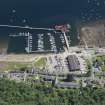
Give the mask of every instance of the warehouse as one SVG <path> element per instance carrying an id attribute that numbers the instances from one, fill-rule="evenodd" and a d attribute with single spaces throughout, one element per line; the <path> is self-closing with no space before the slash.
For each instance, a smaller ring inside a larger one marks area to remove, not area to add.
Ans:
<path id="1" fill-rule="evenodd" d="M 78 58 L 74 55 L 70 55 L 65 59 L 67 59 L 68 65 L 70 71 L 76 71 L 80 70 L 80 64 Z"/>

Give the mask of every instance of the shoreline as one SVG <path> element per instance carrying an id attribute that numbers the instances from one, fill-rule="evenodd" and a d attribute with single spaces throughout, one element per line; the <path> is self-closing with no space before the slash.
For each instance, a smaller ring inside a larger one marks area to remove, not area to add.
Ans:
<path id="1" fill-rule="evenodd" d="M 91 21 L 87 23 L 79 23 L 77 29 L 78 27 L 77 31 L 78 29 L 78 36 L 80 41 L 79 42 L 79 46 L 84 46 L 85 48 L 87 44 L 88 47 L 88 45 L 93 47 L 97 46 L 95 47 L 103 46 L 104 48 L 104 44 L 102 44 L 101 42 L 105 42 L 104 41 L 104 31 L 105 23 L 105 19 L 100 19 L 102 20 L 95 21 Z M 99 44 L 96 44 L 96 41 L 97 43 L 99 42 L 101 43 L 98 45 Z M 100 41 L 98 40 L 103 40 L 100 42 Z M 91 41 L 91 46 L 90 44 Z M 94 43 L 92 43 L 93 41 Z M 100 36 L 102 37 L 99 37 Z"/>

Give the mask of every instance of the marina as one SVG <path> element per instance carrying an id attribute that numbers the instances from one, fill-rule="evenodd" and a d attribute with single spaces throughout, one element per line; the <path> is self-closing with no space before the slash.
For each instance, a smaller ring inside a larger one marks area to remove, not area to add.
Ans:
<path id="1" fill-rule="evenodd" d="M 57 53 L 61 51 L 64 51 L 65 43 L 66 43 L 64 38 L 65 38 L 62 33 L 54 33 L 53 31 L 49 32 L 51 31 L 47 31 L 39 32 L 41 31 L 38 31 L 34 32 L 22 32 L 9 34 L 9 38 L 10 40 L 8 44 L 8 52 L 11 53 L 26 53 L 30 54 L 29 53 L 48 52 L 52 52 Z M 20 47 L 17 47 L 17 43 L 18 45 Z M 59 38 L 59 42 L 58 40 Z M 18 49 L 19 48 L 21 49 Z M 21 51 L 18 51 L 19 50 Z"/>
<path id="2" fill-rule="evenodd" d="M 0 25 L 0 26 L 3 31 L 7 29 L 9 29 L 9 33 L 7 30 L 8 38 L 9 42 L 8 43 L 7 53 L 25 53 L 29 54 L 34 53 L 39 53 L 37 52 L 44 53 L 51 52 L 55 53 L 64 52 L 65 50 L 66 47 L 68 51 L 69 49 L 71 40 L 69 36 L 68 37 L 69 33 L 68 34 L 69 30 L 69 28 L 68 30 L 67 25 L 61 25 L 57 26 L 56 24 L 55 28 L 37 28 L 26 26 L 28 27 L 24 26 L 26 27 L 19 26 L 5 25 Z"/>

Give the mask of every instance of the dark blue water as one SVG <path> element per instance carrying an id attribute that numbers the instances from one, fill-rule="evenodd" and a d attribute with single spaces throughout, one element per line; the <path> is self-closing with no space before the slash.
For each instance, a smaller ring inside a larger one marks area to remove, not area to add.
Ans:
<path id="1" fill-rule="evenodd" d="M 51 26 L 58 23 L 60 24 L 65 23 L 67 23 L 72 20 L 75 22 L 75 20 L 84 20 L 86 21 L 94 19 L 93 20 L 101 19 L 105 17 L 105 0 L 10 0 L 0 0 L 0 24 L 4 24 L 21 25 L 26 25 L 43 27 L 44 26 Z M 25 18 L 26 22 L 24 23 L 23 21 Z M 15 10 L 15 12 L 12 11 Z"/>
<path id="2" fill-rule="evenodd" d="M 24 26 L 27 25 L 37 27 L 52 27 L 57 24 L 63 24 L 70 23 L 74 25 L 77 22 L 84 23 L 89 21 L 93 21 L 100 20 L 105 18 L 105 0 L 0 0 L 0 24 L 7 24 Z M 3 36 L 5 40 L 5 38 L 10 31 L 10 29 L 4 29 L 0 28 L 0 40 Z M 73 35 L 75 34 L 71 34 Z M 72 36 L 74 37 L 76 36 Z"/>

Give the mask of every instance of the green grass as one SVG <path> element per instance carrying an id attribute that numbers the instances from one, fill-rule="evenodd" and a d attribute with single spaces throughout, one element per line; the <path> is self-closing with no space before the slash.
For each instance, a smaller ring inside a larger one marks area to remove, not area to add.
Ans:
<path id="1" fill-rule="evenodd" d="M 101 62 L 104 62 L 105 60 L 105 55 L 101 55 L 103 56 L 97 56 L 96 59 Z M 105 72 L 105 65 L 103 65 L 101 67 L 103 72 L 104 70 Z"/>
<path id="2" fill-rule="evenodd" d="M 105 72 L 105 65 L 103 65 L 101 67 L 103 72 L 104 70 Z"/>
<path id="3" fill-rule="evenodd" d="M 0 71 L 7 71 L 16 70 L 24 68 L 32 67 L 32 63 L 30 62 L 24 63 L 26 62 L 0 62 Z M 35 62 L 34 63 L 35 68 L 40 68 L 40 69 L 45 67 L 46 65 L 46 60 L 47 62 L 46 58 L 42 57 L 44 58 L 41 58 Z"/>
<path id="4" fill-rule="evenodd" d="M 90 70 L 92 65 L 91 66 L 91 62 L 87 59 L 86 58 L 87 69 Z"/>
<path id="5" fill-rule="evenodd" d="M 22 62 L 24 63 L 16 62 L 0 62 L 1 65 L 0 70 L 1 71 L 9 71 L 19 69 L 25 68 L 29 66 L 33 66 L 29 63 L 26 63 Z M 3 66 L 2 67 L 2 65 L 3 65 Z"/>
<path id="6" fill-rule="evenodd" d="M 34 66 L 37 68 L 42 68 L 46 66 L 46 63 L 47 59 L 43 57 L 44 58 L 41 58 L 37 61 L 34 63 Z"/>
<path id="7" fill-rule="evenodd" d="M 104 61 L 105 59 L 105 55 L 101 56 L 97 56 L 97 58 L 95 58 L 99 61 Z"/>

